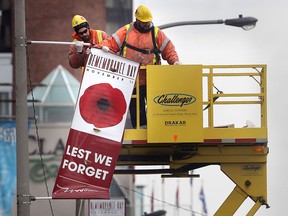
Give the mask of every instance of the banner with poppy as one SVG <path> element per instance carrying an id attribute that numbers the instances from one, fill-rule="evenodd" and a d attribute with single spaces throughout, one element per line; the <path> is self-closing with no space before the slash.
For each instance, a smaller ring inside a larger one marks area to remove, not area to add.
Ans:
<path id="1" fill-rule="evenodd" d="M 117 55 L 94 48 L 92 48 L 86 64 L 72 123 L 61 164 L 59 170 L 54 187 L 52 197 L 55 198 L 91 198 L 106 199 L 110 198 L 110 185 L 121 148 L 125 125 L 131 97 L 139 68 L 140 64 L 124 58 Z"/>

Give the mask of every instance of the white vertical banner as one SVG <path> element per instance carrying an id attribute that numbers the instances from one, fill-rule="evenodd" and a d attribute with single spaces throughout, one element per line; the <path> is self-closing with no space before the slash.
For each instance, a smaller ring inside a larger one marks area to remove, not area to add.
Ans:
<path id="1" fill-rule="evenodd" d="M 97 135 L 97 136 L 120 142 L 122 138 L 131 97 L 140 65 L 138 63 L 110 53 L 102 51 L 101 49 L 92 48 L 86 66 L 79 94 L 79 98 L 77 104 L 74 117 L 71 128 L 83 132 L 90 134 L 95 135 L 94 128 L 99 129 Z"/>
<path id="2" fill-rule="evenodd" d="M 104 200 L 106 199 L 89 200 L 89 216 L 125 216 L 125 199 L 123 198 L 114 198 L 116 199 Z"/>
<path id="3" fill-rule="evenodd" d="M 102 51 L 101 49 L 92 48 L 86 64 L 73 119 L 62 160 L 54 187 L 52 197 L 56 199 L 67 198 L 77 198 L 110 199 L 110 186 L 118 158 L 122 145 L 122 141 L 127 114 L 133 90 L 140 65 L 138 63 L 112 53 Z"/>

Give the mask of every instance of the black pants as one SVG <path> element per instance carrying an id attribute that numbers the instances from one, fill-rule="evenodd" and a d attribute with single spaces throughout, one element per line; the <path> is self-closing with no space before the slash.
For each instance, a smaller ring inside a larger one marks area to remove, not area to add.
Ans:
<path id="1" fill-rule="evenodd" d="M 140 105 L 140 126 L 145 125 L 147 125 L 146 108 L 146 85 L 144 86 L 140 86 L 139 89 L 139 93 L 140 99 L 139 97 Z M 136 98 L 132 98 L 131 100 L 129 110 L 130 108 L 130 113 L 131 121 L 133 128 L 136 128 L 136 117 L 137 113 L 136 106 Z M 136 94 L 136 88 L 134 88 L 133 93 L 134 94 Z"/>

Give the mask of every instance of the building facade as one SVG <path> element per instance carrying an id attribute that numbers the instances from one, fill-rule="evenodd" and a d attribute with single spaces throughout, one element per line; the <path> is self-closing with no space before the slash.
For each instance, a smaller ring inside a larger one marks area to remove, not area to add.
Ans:
<path id="1" fill-rule="evenodd" d="M 27 45 L 27 71 L 30 78 L 27 82 L 28 88 L 27 96 L 28 104 L 28 113 L 30 125 L 29 134 L 30 188 L 32 196 L 41 197 L 47 197 L 46 182 L 50 195 L 52 190 L 58 168 L 69 131 L 73 115 L 75 103 L 77 98 L 77 90 L 74 91 L 74 100 L 72 99 L 63 104 L 63 98 L 67 98 L 63 91 L 58 89 L 57 94 L 53 94 L 48 97 L 49 101 L 42 101 L 43 98 L 39 98 L 38 92 L 42 92 L 48 85 L 42 81 L 59 70 L 70 77 L 70 84 L 75 85 L 79 88 L 82 75 L 81 69 L 74 70 L 69 66 L 68 57 L 69 45 L 61 45 L 33 44 L 33 41 L 42 41 L 71 42 L 73 30 L 71 25 L 71 21 L 74 15 L 79 14 L 85 16 L 89 23 L 91 28 L 104 30 L 109 34 L 113 33 L 121 26 L 132 21 L 132 1 L 128 0 L 88 0 L 84 2 L 76 1 L 54 0 L 56 1 L 41 0 L 37 1 L 25 0 L 25 19 L 26 39 L 32 41 L 32 44 Z M 12 0 L 3 0 L 0 4 L 0 22 L 1 30 L 0 35 L 1 39 L 0 48 L 0 66 L 1 70 L 0 97 L 1 102 L 0 119 L 15 119 L 15 72 L 13 68 L 14 26 L 13 22 L 15 13 Z M 77 200 L 52 200 L 52 206 L 56 215 L 75 215 L 77 207 Z M 44 201 L 31 202 L 31 215 L 37 215 L 45 213 L 49 214 L 50 210 L 48 200 Z M 111 194 L 117 191 L 116 186 L 123 185 L 128 188 L 133 186 L 133 181 L 132 177 L 122 176 L 116 176 L 111 185 Z M 126 211 L 127 215 L 133 215 L 132 211 L 133 207 L 133 197 L 132 190 L 129 191 L 121 190 L 123 196 L 126 200 Z M 39 158 L 43 156 L 44 165 L 47 172 L 44 177 Z M 88 202 L 84 202 L 85 211 L 82 211 L 82 215 L 88 215 Z M 36 102 L 33 109 L 33 104 L 28 102 L 34 99 Z M 36 118 L 39 125 L 34 125 Z M 16 205 L 13 211 L 16 216 Z M 34 93 L 33 99 L 30 92 Z"/>

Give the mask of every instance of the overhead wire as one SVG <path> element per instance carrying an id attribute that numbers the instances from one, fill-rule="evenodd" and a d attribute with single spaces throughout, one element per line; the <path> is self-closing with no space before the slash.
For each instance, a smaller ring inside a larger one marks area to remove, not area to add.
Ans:
<path id="1" fill-rule="evenodd" d="M 36 116 L 36 112 L 34 100 L 35 100 L 33 92 L 31 75 L 29 68 L 29 60 L 28 49 L 26 49 L 27 63 L 28 78 L 29 80 L 32 100 L 33 114 L 33 118 L 35 126 L 36 138 L 37 144 L 38 144 L 40 160 L 44 178 L 46 193 L 48 197 L 50 196 L 49 189 L 47 181 L 47 177 L 42 154 L 40 150 L 41 148 L 41 144 L 39 134 L 38 122 Z M 51 200 L 50 199 L 48 200 L 51 213 L 52 216 L 54 216 L 54 212 Z"/>

